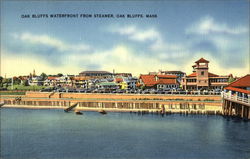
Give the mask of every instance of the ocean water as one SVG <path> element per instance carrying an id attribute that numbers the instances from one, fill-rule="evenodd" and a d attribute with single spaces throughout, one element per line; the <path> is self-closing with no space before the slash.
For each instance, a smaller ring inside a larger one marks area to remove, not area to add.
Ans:
<path id="1" fill-rule="evenodd" d="M 195 115 L 183 116 L 176 114 L 162 117 L 157 115 L 142 115 L 126 113 L 110 113 L 103 115 L 96 112 L 84 112 L 84 115 L 75 115 L 73 112 L 64 114 L 63 110 L 55 109 L 34 110 L 26 109 L 1 108 L 1 158 L 6 159 L 105 159 L 167 159 L 213 159 L 250 159 L 250 122 L 245 122 L 233 119 L 227 119 L 220 116 L 209 116 Z"/>

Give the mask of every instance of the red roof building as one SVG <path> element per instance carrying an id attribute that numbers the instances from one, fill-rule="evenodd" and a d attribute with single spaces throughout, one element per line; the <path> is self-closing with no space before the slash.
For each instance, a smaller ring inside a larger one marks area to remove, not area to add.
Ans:
<path id="1" fill-rule="evenodd" d="M 164 89 L 178 88 L 179 86 L 179 84 L 177 80 L 177 76 L 175 75 L 141 75 L 139 79 L 139 83 L 147 88 L 151 88 Z"/>
<path id="2" fill-rule="evenodd" d="M 235 81 L 228 85 L 225 89 L 227 91 L 232 91 L 240 93 L 249 94 L 250 96 L 250 74 L 247 75 Z"/>
<path id="3" fill-rule="evenodd" d="M 203 58 L 201 58 L 194 63 L 196 64 L 192 66 L 193 68 L 193 73 L 190 74 L 182 78 L 181 85 L 182 83 L 182 88 L 186 90 L 206 90 L 217 89 L 221 89 L 229 84 L 229 79 L 231 75 L 225 76 L 221 76 L 211 73 L 208 71 L 209 69 L 208 65 L 209 61 Z"/>

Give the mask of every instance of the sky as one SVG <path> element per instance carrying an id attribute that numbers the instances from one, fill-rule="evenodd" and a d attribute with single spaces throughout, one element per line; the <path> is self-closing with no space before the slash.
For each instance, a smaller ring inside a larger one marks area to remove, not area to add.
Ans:
<path id="1" fill-rule="evenodd" d="M 232 73 L 233 75 L 240 76 L 250 73 L 249 32 L 249 0 L 176 0 L 158 0 L 154 1 L 146 0 L 133 0 L 127 1 L 123 0 L 113 1 L 104 0 L 100 1 L 68 1 L 64 0 L 51 1 L 9 0 L 1 0 L 1 76 L 11 77 L 12 76 L 27 75 L 35 69 L 36 73 L 56 74 L 58 73 L 78 75 L 80 72 L 90 70 L 100 70 L 112 72 L 129 72 L 136 76 L 160 70 L 169 70 L 167 71 L 180 70 L 188 74 L 192 73 L 192 64 L 202 57 L 210 61 L 209 66 L 209 72 L 221 75 L 227 75 Z M 79 17 L 50 17 L 51 14 L 73 14 Z M 106 18 L 94 17 L 95 14 L 111 14 L 115 17 Z M 88 14 L 93 16 L 88 18 L 79 16 L 82 14 Z M 146 15 L 157 15 L 152 17 L 146 17 Z M 134 17 L 126 17 L 129 15 Z M 138 14 L 144 17 L 137 16 Z"/>

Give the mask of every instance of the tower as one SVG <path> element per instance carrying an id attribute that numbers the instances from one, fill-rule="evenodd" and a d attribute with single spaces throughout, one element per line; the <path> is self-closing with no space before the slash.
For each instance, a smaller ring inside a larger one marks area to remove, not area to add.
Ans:
<path id="1" fill-rule="evenodd" d="M 33 77 L 37 76 L 36 75 L 35 72 L 35 68 L 33 71 Z"/>
<path id="2" fill-rule="evenodd" d="M 208 69 L 209 69 L 208 65 L 209 61 L 208 61 L 203 58 L 199 59 L 199 60 L 194 63 L 196 63 L 195 72 L 196 72 L 197 88 L 198 89 L 202 88 L 210 86 L 209 85 L 209 74 Z"/>

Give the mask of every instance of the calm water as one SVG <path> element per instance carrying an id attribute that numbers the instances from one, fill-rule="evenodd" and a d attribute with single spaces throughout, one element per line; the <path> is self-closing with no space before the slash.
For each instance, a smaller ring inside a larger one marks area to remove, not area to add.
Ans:
<path id="1" fill-rule="evenodd" d="M 118 158 L 116 159 L 131 158 L 141 159 L 148 158 L 158 159 L 177 158 L 196 158 L 198 159 L 205 158 L 231 159 L 240 158 L 250 159 L 250 122 L 243 122 L 226 119 L 220 116 L 189 116 L 171 115 L 163 117 L 149 114 L 141 116 L 136 114 L 124 113 L 109 113 L 106 115 L 102 115 L 96 112 L 85 112 L 83 116 L 72 113 L 64 113 L 63 110 L 43 110 L 13 109 L 3 108 L 1 111 L 1 158 L 8 159 L 43 159 L 66 158 L 79 159 L 88 158 L 92 159 L 107 158 Z"/>

